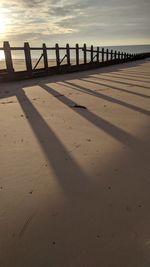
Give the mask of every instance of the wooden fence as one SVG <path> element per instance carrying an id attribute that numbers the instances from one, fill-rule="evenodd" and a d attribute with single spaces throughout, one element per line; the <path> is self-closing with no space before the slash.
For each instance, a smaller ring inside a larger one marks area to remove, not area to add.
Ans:
<path id="1" fill-rule="evenodd" d="M 89 49 L 85 43 L 81 48 L 77 43 L 75 47 L 70 47 L 68 43 L 66 46 L 62 47 L 57 44 L 53 47 L 47 47 L 46 44 L 43 44 L 42 47 L 30 47 L 29 43 L 25 42 L 23 47 L 11 47 L 9 43 L 5 41 L 3 44 L 3 47 L 0 47 L 0 51 L 4 52 L 6 69 L 0 69 L 0 81 L 7 80 L 23 79 L 26 78 L 37 77 L 45 75 L 49 75 L 57 73 L 63 73 L 84 70 L 96 67 L 119 63 L 123 63 L 129 61 L 149 57 L 150 53 L 144 53 L 134 54 L 117 51 L 110 50 L 98 47 L 95 48 L 92 44 Z M 22 51 L 24 55 L 25 65 L 26 70 L 22 71 L 15 71 L 14 66 L 12 55 L 12 51 Z M 50 58 L 48 56 L 48 51 L 53 51 L 55 55 L 55 59 L 56 65 L 55 67 L 49 66 L 49 62 Z M 32 51 L 40 51 L 41 54 L 35 65 L 33 67 L 33 59 L 31 55 Z M 74 51 L 74 64 L 71 64 L 71 52 Z M 38 68 L 39 64 L 43 60 L 43 68 Z M 61 58 L 60 52 L 63 51 L 65 55 Z M 67 64 L 63 64 L 65 59 L 66 63 Z M 82 56 L 82 61 L 80 60 Z"/>

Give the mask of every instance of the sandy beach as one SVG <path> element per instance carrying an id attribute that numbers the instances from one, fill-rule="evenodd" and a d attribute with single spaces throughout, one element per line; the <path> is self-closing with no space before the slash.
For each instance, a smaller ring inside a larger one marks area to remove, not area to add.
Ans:
<path id="1" fill-rule="evenodd" d="M 61 75 L 25 81 L 0 84 L 0 242 L 0 267 L 150 267 L 150 261 L 150 118 L 150 61 L 148 59 L 79 73 Z"/>

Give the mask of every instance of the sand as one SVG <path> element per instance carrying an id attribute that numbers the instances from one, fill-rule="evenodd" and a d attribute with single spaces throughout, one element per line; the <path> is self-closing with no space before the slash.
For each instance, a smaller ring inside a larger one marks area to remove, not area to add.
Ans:
<path id="1" fill-rule="evenodd" d="M 150 122 L 149 118 L 150 112 L 150 60 L 145 60 L 79 73 L 69 74 L 26 81 L 0 84 L 0 267 L 6 267 L 146 267 L 150 267 Z"/>

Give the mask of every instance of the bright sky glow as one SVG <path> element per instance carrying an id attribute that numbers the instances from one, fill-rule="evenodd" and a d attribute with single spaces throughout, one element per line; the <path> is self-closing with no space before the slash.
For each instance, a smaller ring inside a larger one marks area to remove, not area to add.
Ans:
<path id="1" fill-rule="evenodd" d="M 4 52 L 2 51 L 0 51 L 0 60 L 3 60 L 4 58 Z"/>

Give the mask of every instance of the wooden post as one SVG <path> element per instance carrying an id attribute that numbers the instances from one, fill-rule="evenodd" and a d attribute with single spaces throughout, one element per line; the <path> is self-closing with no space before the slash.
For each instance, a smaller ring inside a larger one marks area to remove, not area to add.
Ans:
<path id="1" fill-rule="evenodd" d="M 99 62 L 99 47 L 97 47 L 97 62 Z"/>
<path id="2" fill-rule="evenodd" d="M 121 59 L 123 59 L 123 51 L 121 54 Z"/>
<path id="3" fill-rule="evenodd" d="M 56 59 L 56 63 L 59 68 L 60 65 L 60 56 L 59 45 L 57 44 L 55 45 Z"/>
<path id="4" fill-rule="evenodd" d="M 66 46 L 66 50 L 67 60 L 67 64 L 70 65 L 70 48 L 68 43 Z"/>
<path id="5" fill-rule="evenodd" d="M 113 60 L 113 50 L 111 50 L 111 60 Z"/>
<path id="6" fill-rule="evenodd" d="M 76 44 L 76 49 L 75 47 L 76 51 L 76 65 L 79 65 L 79 46 L 80 45 Z"/>
<path id="7" fill-rule="evenodd" d="M 10 73 L 14 72 L 13 63 L 12 59 L 11 50 L 9 42 L 4 41 L 6 42 L 3 43 L 3 47 L 5 56 L 6 67 L 9 74 Z"/>
<path id="8" fill-rule="evenodd" d="M 118 58 L 120 61 L 120 50 L 118 53 Z"/>
<path id="9" fill-rule="evenodd" d="M 87 48 L 85 43 L 83 46 L 83 52 L 84 64 L 88 63 L 87 62 L 87 50 L 86 52 Z"/>
<path id="10" fill-rule="evenodd" d="M 106 53 L 106 61 L 110 60 L 109 59 L 109 50 L 107 48 Z"/>
<path id="11" fill-rule="evenodd" d="M 44 63 L 44 67 L 47 71 L 48 67 L 48 63 L 47 50 L 45 42 L 43 45 L 43 57 Z"/>
<path id="12" fill-rule="evenodd" d="M 104 62 L 104 48 L 102 48 L 102 62 Z"/>
<path id="13" fill-rule="evenodd" d="M 93 62 L 93 45 L 91 45 L 91 62 Z"/>
<path id="14" fill-rule="evenodd" d="M 115 61 L 117 57 L 117 51 L 115 50 L 114 57 Z"/>
<path id="15" fill-rule="evenodd" d="M 25 61 L 26 63 L 26 68 L 29 74 L 32 74 L 32 65 L 31 56 L 30 47 L 28 42 L 25 42 L 24 45 Z"/>

